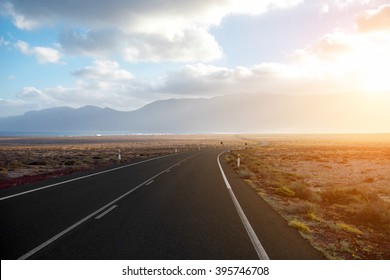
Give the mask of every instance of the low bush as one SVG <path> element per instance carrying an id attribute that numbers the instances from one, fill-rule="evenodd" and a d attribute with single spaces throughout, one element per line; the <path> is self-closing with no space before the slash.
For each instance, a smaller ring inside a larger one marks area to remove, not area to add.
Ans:
<path id="1" fill-rule="evenodd" d="M 358 193 L 359 192 L 355 189 L 340 188 L 334 187 L 325 187 L 323 191 L 320 192 L 321 199 L 323 203 L 329 205 L 338 204 L 343 205 L 347 205 L 355 201 L 355 197 Z"/>
<path id="2" fill-rule="evenodd" d="M 342 222 L 339 222 L 335 224 L 334 228 L 336 229 L 340 229 L 348 232 L 351 233 L 359 235 L 363 235 L 363 232 L 357 228 L 353 226 Z"/>
<path id="3" fill-rule="evenodd" d="M 244 179 L 249 179 L 251 178 L 251 174 L 248 170 L 244 169 L 239 169 L 238 172 L 239 176 Z"/>
<path id="4" fill-rule="evenodd" d="M 298 230 L 305 233 L 309 233 L 312 232 L 310 228 L 307 225 L 300 221 L 296 219 L 291 220 L 288 224 L 290 226 L 297 229 Z"/>
<path id="5" fill-rule="evenodd" d="M 362 203 L 355 203 L 348 208 L 348 212 L 349 216 L 351 222 L 358 225 L 368 226 L 374 228 L 381 228 L 390 233 L 390 205 L 382 200 L 379 200 L 375 203 L 368 203 L 370 202 Z"/>
<path id="6" fill-rule="evenodd" d="M 295 192 L 288 187 L 284 186 L 280 186 L 282 187 L 279 187 L 274 191 L 278 194 L 283 196 L 292 197 L 295 195 Z"/>

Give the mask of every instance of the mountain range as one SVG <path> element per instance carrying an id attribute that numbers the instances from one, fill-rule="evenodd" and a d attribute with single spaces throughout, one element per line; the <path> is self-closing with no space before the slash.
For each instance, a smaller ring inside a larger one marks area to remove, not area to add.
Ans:
<path id="1" fill-rule="evenodd" d="M 125 131 L 129 133 L 282 133 L 335 133 L 390 132 L 390 98 L 383 95 L 376 95 L 361 93 L 345 93 L 341 94 L 317 95 L 240 94 L 236 94 L 210 98 L 176 99 L 160 100 L 149 104 L 137 110 L 125 112 L 112 109 L 92 106 L 87 106 L 76 109 L 68 107 L 60 107 L 28 112 L 23 115 L 0 118 L 0 131 L 90 131 Z"/>

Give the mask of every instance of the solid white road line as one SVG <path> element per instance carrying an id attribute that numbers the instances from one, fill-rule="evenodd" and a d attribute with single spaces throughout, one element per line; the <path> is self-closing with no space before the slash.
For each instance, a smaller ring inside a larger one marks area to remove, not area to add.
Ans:
<path id="1" fill-rule="evenodd" d="M 170 169 L 177 165 L 175 164 L 148 179 L 142 183 L 138 185 L 124 194 L 115 199 L 87 216 L 69 227 L 51 238 L 45 242 L 28 252 L 19 258 L 17 259 L 22 260 L 23 260 L 28 258 L 47 246 L 55 241 L 86 221 L 95 216 L 102 211 L 114 204 L 121 199 L 125 197 L 144 185 L 151 180 L 155 179 L 155 178 L 164 173 L 169 169 Z M 191 156 L 186 159 L 193 157 Z M 185 161 L 183 160 L 178 163 Z"/>
<path id="2" fill-rule="evenodd" d="M 170 154 L 168 155 L 161 156 L 159 157 L 153 158 L 138 162 L 122 166 L 107 170 L 79 177 L 72 179 L 71 179 L 57 183 L 52 184 L 38 188 L 23 192 L 15 194 L 0 198 L 0 201 L 23 195 L 26 194 L 38 191 L 56 186 L 83 179 L 106 173 L 125 168 L 136 165 L 155 160 L 170 156 L 177 155 L 179 154 Z"/>
<path id="3" fill-rule="evenodd" d="M 219 167 L 226 186 L 233 202 L 241 220 L 246 230 L 255 249 L 260 260 L 269 260 L 269 258 L 265 250 L 259 240 L 250 223 L 242 209 L 229 183 L 220 163 L 219 157 L 225 152 L 221 152 L 217 157 L 217 162 Z"/>
<path id="4" fill-rule="evenodd" d="M 116 205 L 114 205 L 99 215 L 95 217 L 95 219 L 99 219 L 103 217 L 105 215 L 111 211 L 118 206 Z"/>

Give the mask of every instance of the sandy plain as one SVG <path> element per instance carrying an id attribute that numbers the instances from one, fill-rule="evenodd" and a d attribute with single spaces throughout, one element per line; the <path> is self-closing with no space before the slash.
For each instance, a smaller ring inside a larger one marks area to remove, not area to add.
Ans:
<path id="1" fill-rule="evenodd" d="M 237 150 L 225 157 L 239 175 L 262 197 L 287 220 L 288 224 L 300 231 L 302 235 L 310 241 L 313 246 L 322 251 L 330 259 L 390 259 L 390 134 L 379 134 L 377 135 L 313 135 L 245 136 L 251 144 L 247 149 Z M 237 158 L 240 154 L 241 167 L 237 169 Z"/>

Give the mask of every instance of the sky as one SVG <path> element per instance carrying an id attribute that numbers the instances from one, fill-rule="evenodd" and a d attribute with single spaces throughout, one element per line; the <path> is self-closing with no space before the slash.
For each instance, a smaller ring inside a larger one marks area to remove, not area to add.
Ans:
<path id="1" fill-rule="evenodd" d="M 331 94 L 347 92 L 363 92 L 388 97 L 390 87 L 390 1 L 370 0 L 260 0 L 152 0 L 148 1 L 134 0 L 0 0 L 0 117 L 23 114 L 27 111 L 63 106 L 77 108 L 87 105 L 112 108 L 124 111 L 135 110 L 153 101 L 172 98 L 194 98 L 245 93 L 264 94 Z"/>

